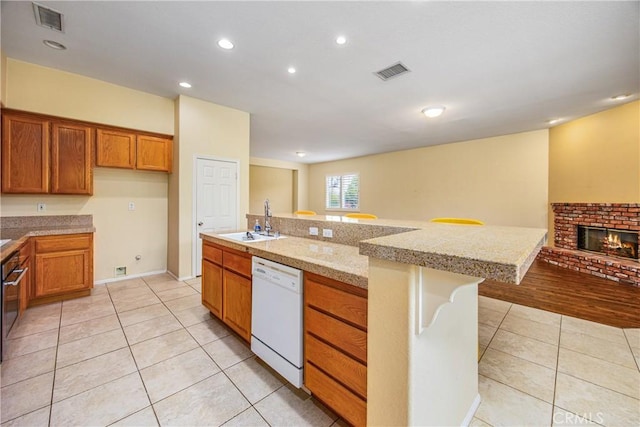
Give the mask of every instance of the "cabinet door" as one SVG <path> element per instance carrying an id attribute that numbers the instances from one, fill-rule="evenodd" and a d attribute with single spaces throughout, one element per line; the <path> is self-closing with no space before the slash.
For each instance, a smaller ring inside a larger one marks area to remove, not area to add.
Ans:
<path id="1" fill-rule="evenodd" d="M 208 308 L 214 315 L 221 319 L 222 319 L 222 314 L 223 274 L 222 268 L 218 265 L 203 259 L 202 270 L 202 304 Z"/>
<path id="2" fill-rule="evenodd" d="M 49 189 L 49 121 L 40 117 L 19 114 L 5 113 L 2 117 L 2 146 L 1 153 L 2 175 L 2 193 L 47 193 Z"/>
<path id="3" fill-rule="evenodd" d="M 247 341 L 250 341 L 251 335 L 251 280 L 230 271 L 224 270 L 223 275 L 223 321 L 243 338 Z"/>
<path id="4" fill-rule="evenodd" d="M 170 139 L 142 135 L 138 135 L 137 139 L 136 160 L 136 168 L 142 170 L 160 171 L 171 172 L 172 166 L 172 140 Z"/>
<path id="5" fill-rule="evenodd" d="M 111 167 L 133 169 L 135 168 L 136 144 L 136 137 L 135 133 L 97 128 L 96 136 L 96 166 Z"/>
<path id="6" fill-rule="evenodd" d="M 74 250 L 62 252 L 55 252 L 40 254 L 36 254 L 36 275 L 35 298 L 82 290 L 90 289 L 92 285 L 91 260 L 92 255 L 91 250 L 86 249 L 84 250 Z"/>
<path id="7" fill-rule="evenodd" d="M 53 122 L 52 127 L 51 156 L 51 193 L 60 194 L 79 194 L 92 195 L 92 150 L 94 138 L 94 128 L 79 124 L 62 122 Z"/>

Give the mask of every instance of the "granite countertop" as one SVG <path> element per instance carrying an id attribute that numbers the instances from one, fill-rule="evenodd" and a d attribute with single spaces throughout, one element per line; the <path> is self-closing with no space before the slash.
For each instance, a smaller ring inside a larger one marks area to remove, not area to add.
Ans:
<path id="1" fill-rule="evenodd" d="M 0 259 L 4 260 L 8 256 L 18 249 L 31 237 L 38 236 L 89 233 L 96 232 L 92 222 L 92 215 L 66 215 L 64 216 L 38 216 L 16 217 L 4 217 L 0 218 L 0 239 L 4 240 L 9 238 L 9 241 L 0 247 Z"/>
<path id="2" fill-rule="evenodd" d="M 290 236 L 273 240 L 245 243 L 223 237 L 213 233 L 201 233 L 200 236 L 205 240 L 228 247 L 246 252 L 250 254 L 306 271 L 327 277 L 366 289 L 368 280 L 368 257 L 359 254 L 359 249 L 354 246 L 345 245 Z"/>
<path id="3" fill-rule="evenodd" d="M 427 223 L 419 230 L 371 239 L 360 242 L 360 253 L 371 257 L 403 263 L 413 264 L 426 267 L 483 278 L 488 278 L 509 283 L 519 284 L 528 269 L 545 242 L 546 230 L 534 228 L 489 226 L 475 226 Z"/>
<path id="4" fill-rule="evenodd" d="M 345 244 L 332 243 L 319 236 L 309 237 L 289 237 L 275 241 L 244 243 L 220 237 L 212 233 L 204 233 L 206 239 L 278 262 L 296 267 L 364 288 L 367 287 L 369 257 L 421 266 L 516 284 L 520 282 L 545 242 L 547 230 L 535 228 L 492 226 L 475 226 L 414 221 L 380 219 L 368 220 L 346 218 L 341 216 L 280 214 L 273 216 L 273 223 L 277 223 L 284 234 L 306 235 L 309 226 L 319 226 L 331 222 L 335 240 Z M 247 214 L 250 221 L 257 215 Z"/>

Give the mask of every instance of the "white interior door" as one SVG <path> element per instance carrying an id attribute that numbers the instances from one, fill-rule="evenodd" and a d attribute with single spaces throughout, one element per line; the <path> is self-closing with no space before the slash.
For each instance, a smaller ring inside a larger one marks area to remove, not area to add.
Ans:
<path id="1" fill-rule="evenodd" d="M 237 193 L 237 163 L 201 158 L 196 158 L 195 208 L 196 214 L 195 219 L 196 223 L 194 240 L 196 244 L 195 272 L 197 277 L 201 275 L 202 249 L 202 241 L 199 236 L 200 232 L 206 231 L 219 232 L 237 230 L 237 208 L 238 204 Z"/>

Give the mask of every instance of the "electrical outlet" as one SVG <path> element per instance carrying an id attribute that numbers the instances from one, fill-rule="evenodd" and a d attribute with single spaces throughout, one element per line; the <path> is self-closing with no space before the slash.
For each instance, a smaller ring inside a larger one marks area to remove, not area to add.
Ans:
<path id="1" fill-rule="evenodd" d="M 130 211 L 134 211 L 135 209 L 135 203 L 133 202 L 129 202 L 128 206 L 128 210 Z"/>
<path id="2" fill-rule="evenodd" d="M 38 203 L 37 206 L 37 212 L 45 212 L 46 210 L 46 204 L 44 203 Z"/>
<path id="3" fill-rule="evenodd" d="M 332 229 L 324 229 L 322 230 L 323 234 L 323 237 L 332 238 L 333 236 L 333 234 Z"/>
<path id="4" fill-rule="evenodd" d="M 115 269 L 114 273 L 115 277 L 125 276 L 126 274 L 126 266 L 122 266 L 118 267 L 115 267 Z"/>
<path id="5" fill-rule="evenodd" d="M 309 234 L 313 236 L 318 236 L 318 228 L 316 227 L 309 227 Z"/>

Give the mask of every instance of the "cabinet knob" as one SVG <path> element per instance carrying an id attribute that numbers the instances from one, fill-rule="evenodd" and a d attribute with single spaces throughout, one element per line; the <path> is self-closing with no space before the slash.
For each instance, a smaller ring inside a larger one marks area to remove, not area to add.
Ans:
<path id="1" fill-rule="evenodd" d="M 198 222 L 198 226 L 201 226 L 205 223 L 202 222 Z"/>

